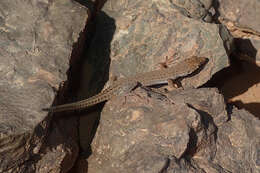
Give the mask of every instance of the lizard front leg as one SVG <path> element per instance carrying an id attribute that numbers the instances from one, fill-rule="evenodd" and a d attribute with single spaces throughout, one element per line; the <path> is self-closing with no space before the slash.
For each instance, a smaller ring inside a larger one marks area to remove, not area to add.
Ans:
<path id="1" fill-rule="evenodd" d="M 137 87 L 141 85 L 139 82 L 135 81 L 131 81 L 124 83 L 126 82 L 115 81 L 121 83 L 121 85 L 118 85 L 118 87 L 113 97 L 122 96 L 124 96 L 124 105 L 126 102 L 126 97 L 129 95 L 131 95 L 132 91 L 136 89 Z"/>
<path id="2" fill-rule="evenodd" d="M 135 81 L 130 81 L 132 82 L 128 82 L 124 84 L 123 84 L 117 88 L 119 89 L 117 90 L 115 95 L 119 96 L 131 93 L 131 91 L 132 91 L 137 88 L 137 87 L 141 85 L 139 82 Z"/>
<path id="3" fill-rule="evenodd" d="M 180 87 L 183 88 L 180 81 L 171 79 L 167 79 L 168 87 L 167 89 L 170 91 L 180 88 Z M 168 56 L 166 56 L 166 58 L 164 62 L 159 63 L 160 67 L 160 69 L 163 69 L 168 68 L 168 64 L 171 64 L 173 62 L 173 58 L 168 58 Z"/>

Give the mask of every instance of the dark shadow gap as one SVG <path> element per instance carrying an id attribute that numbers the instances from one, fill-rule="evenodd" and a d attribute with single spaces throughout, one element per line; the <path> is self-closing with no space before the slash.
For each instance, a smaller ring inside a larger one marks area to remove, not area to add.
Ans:
<path id="1" fill-rule="evenodd" d="M 90 38 L 86 40 L 88 43 L 81 61 L 79 61 L 79 65 L 75 67 L 77 72 L 71 72 L 76 75 L 72 77 L 76 82 L 77 89 L 75 90 L 77 95 L 82 94 L 85 98 L 80 98 L 79 100 L 88 98 L 100 92 L 109 78 L 110 56 L 111 49 L 110 45 L 116 29 L 115 20 L 103 12 L 99 12 L 94 19 L 91 24 L 94 25 L 94 28 Z M 78 116 L 79 124 L 79 144 L 80 148 L 79 159 L 86 159 L 92 154 L 91 145 L 93 139 L 96 133 L 97 128 L 99 124 L 100 117 L 102 109 L 103 109 L 104 103 L 101 103 L 85 109 L 69 114 L 68 115 Z M 87 130 L 86 134 L 82 135 L 83 131 Z M 87 77 L 83 75 L 90 75 Z M 84 145 L 82 142 L 83 139 Z"/>
<path id="2" fill-rule="evenodd" d="M 103 12 L 93 9 L 101 8 L 100 4 L 90 3 L 84 4 L 82 0 L 80 3 L 93 11 L 89 14 L 89 18 L 87 19 L 85 27 L 79 35 L 77 42 L 73 46 L 70 59 L 70 66 L 67 72 L 67 79 L 60 87 L 54 100 L 52 105 L 59 105 L 73 102 L 81 100 L 79 97 L 79 90 L 82 90 L 82 86 L 85 86 L 84 73 L 89 72 L 90 76 L 88 89 L 85 89 L 83 96 L 87 98 L 100 92 L 109 78 L 110 54 L 110 45 L 116 28 L 115 24 L 115 20 Z M 104 105 L 104 103 L 99 104 L 84 110 L 55 113 L 54 115 L 48 115 L 52 117 L 51 127 L 54 124 L 58 124 L 59 128 L 63 126 L 62 122 L 77 118 L 77 126 L 79 127 L 81 122 L 80 117 L 89 117 L 90 121 L 83 125 L 91 127 L 90 135 L 88 140 L 90 141 L 89 147 L 86 151 L 82 149 L 80 143 L 80 134 L 78 128 L 77 141 L 79 148 L 79 153 L 78 160 L 82 155 L 86 160 L 92 153 L 90 145 L 95 135 L 99 122 L 101 111 Z M 92 112 L 97 112 L 97 117 L 86 116 Z M 64 132 L 64 136 L 70 134 L 67 127 Z M 91 69 L 85 66 L 86 62 L 92 65 Z M 50 127 L 49 134 L 52 131 Z M 72 168 L 72 173 L 75 168 Z"/>

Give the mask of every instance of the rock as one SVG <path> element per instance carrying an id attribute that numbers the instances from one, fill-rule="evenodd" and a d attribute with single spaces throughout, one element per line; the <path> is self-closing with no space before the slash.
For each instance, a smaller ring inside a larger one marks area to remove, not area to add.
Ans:
<path id="1" fill-rule="evenodd" d="M 213 88 L 202 88 L 198 90 L 194 89 L 184 90 L 180 92 L 173 92 L 168 94 L 170 98 L 175 100 L 176 102 L 181 103 L 185 103 L 191 105 L 193 108 L 201 111 L 201 113 L 205 113 L 205 119 L 207 115 L 210 115 L 216 125 L 218 126 L 228 121 L 228 117 L 227 115 L 225 102 L 223 96 L 219 93 L 217 89 Z M 209 120 L 210 119 L 206 120 L 209 121 Z"/>
<path id="2" fill-rule="evenodd" d="M 13 0 L 0 2 L 0 111 L 0 145 L 0 172 L 86 172 L 146 172 L 234 172 L 251 170 L 255 172 L 259 172 L 259 134 L 259 121 L 246 112 L 234 109 L 231 115 L 222 96 L 216 88 L 205 88 L 195 89 L 206 83 L 215 73 L 228 66 L 228 56 L 233 50 L 233 39 L 224 25 L 205 23 L 210 21 L 213 0 L 159 1 L 109 1 L 99 0 L 80 3 L 90 7 L 92 13 L 87 9 L 73 1 L 24 1 Z M 178 89 L 167 94 L 144 88 L 138 88 L 127 96 L 114 98 L 106 103 L 104 109 L 95 111 L 97 107 L 83 113 L 79 120 L 74 116 L 60 117 L 68 113 L 62 113 L 53 118 L 40 110 L 49 106 L 51 101 L 58 104 L 66 102 L 66 96 L 77 93 L 79 101 L 101 91 L 108 80 L 114 76 L 125 77 L 153 70 L 168 57 L 167 66 L 191 56 L 203 56 L 209 59 L 208 63 L 194 74 L 180 80 L 184 90 Z M 54 97 L 53 87 L 57 89 L 60 83 L 65 80 L 68 69 L 68 80 L 60 89 L 62 99 Z M 91 146 L 91 156 L 79 157 L 78 141 L 82 150 L 89 151 Z M 84 34 L 91 24 L 95 26 L 95 34 L 91 36 Z M 73 90 L 70 85 L 77 85 L 76 80 L 81 77 L 80 90 Z M 79 61 L 83 48 L 87 48 L 86 56 Z M 100 122 L 94 138 L 95 127 Z M 82 71 L 75 73 L 82 64 Z M 89 39 L 86 47 L 84 40 Z M 84 29 L 87 20 L 89 25 Z M 93 17 L 90 21 L 88 14 Z M 99 11 L 104 4 L 103 11 Z"/>
<path id="3" fill-rule="evenodd" d="M 244 172 L 242 173 L 250 172 L 255 173 L 260 172 L 260 137 L 259 133 L 260 129 L 260 121 L 247 111 L 234 108 L 232 112 L 230 121 L 229 121 L 222 125 L 218 127 L 217 142 L 217 149 L 215 157 L 213 160 L 214 163 L 221 166 L 222 168 L 231 172 Z"/>
<path id="4" fill-rule="evenodd" d="M 212 20 L 212 15 L 210 11 L 213 5 L 213 1 L 211 0 L 204 0 L 200 1 L 196 0 L 176 0 L 172 0 L 171 3 L 171 5 L 175 8 L 181 13 L 187 17 L 190 17 L 196 19 L 200 19 L 207 22 L 211 22 Z"/>
<path id="5" fill-rule="evenodd" d="M 209 61 L 200 73 L 200 75 L 195 75 L 181 81 L 184 88 L 197 87 L 202 85 L 208 81 L 212 75 L 229 65 L 227 53 L 232 52 L 232 38 L 226 28 L 222 25 L 211 24 L 185 17 L 174 8 L 169 1 L 137 1 L 125 4 L 123 1 L 108 1 L 101 12 L 96 17 L 96 31 L 86 55 L 86 60 L 83 66 L 82 81 L 78 96 L 80 100 L 96 94 L 102 90 L 107 81 L 115 76 L 120 77 L 125 77 L 134 75 L 138 73 L 146 72 L 159 68 L 158 64 L 165 61 L 167 55 L 174 62 L 193 56 L 201 56 L 209 58 Z M 89 121 L 94 122 L 93 117 L 100 117 L 100 111 L 96 113 L 92 113 L 88 117 L 82 116 L 80 122 L 81 147 L 87 149 L 90 144 L 90 135 L 86 135 L 86 131 L 90 128 Z"/>
<path id="6" fill-rule="evenodd" d="M 260 5 L 259 1 L 257 0 L 253 0 L 249 2 L 246 2 L 242 0 L 233 0 L 227 1 L 223 0 L 219 0 L 219 8 L 218 8 L 221 17 L 230 21 L 234 22 L 239 25 L 242 26 L 253 29 L 254 30 L 260 32 L 260 23 L 258 19 L 257 21 L 257 16 L 258 16 L 260 12 L 256 9 L 259 9 Z"/>
<path id="7" fill-rule="evenodd" d="M 190 89 L 170 92 L 167 96 L 138 88 L 132 95 L 126 98 L 126 102 L 122 102 L 122 98 L 116 98 L 110 101 L 105 105 L 97 132 L 92 144 L 92 154 L 88 160 L 88 173 L 111 172 L 115 173 L 120 172 L 128 173 L 133 172 L 162 172 L 166 173 L 175 172 L 226 172 L 224 173 L 233 172 L 259 172 L 259 145 L 260 139 L 259 132 L 259 127 L 260 121 L 244 110 L 238 110 L 235 108 L 225 108 L 225 104 L 222 97 L 215 88 Z M 229 110 L 233 114 L 228 114 L 225 110 Z"/>
<path id="8" fill-rule="evenodd" d="M 95 137 L 92 144 L 92 149 L 93 153 L 89 159 L 89 172 L 100 172 L 107 170 L 106 172 L 159 172 L 167 167 L 170 157 L 182 158 L 185 157 L 191 157 L 198 152 L 207 153 L 207 155 L 214 155 L 216 148 L 215 140 L 216 126 L 210 114 L 204 112 L 212 112 L 205 107 L 201 109 L 193 107 L 192 105 L 201 105 L 208 100 L 214 106 L 221 103 L 221 99 L 216 99 L 211 95 L 220 95 L 216 93 L 214 89 L 207 92 L 208 96 L 205 101 L 202 96 L 200 100 L 196 100 L 192 103 L 177 102 L 181 99 L 170 96 L 168 100 L 167 97 L 152 92 L 148 92 L 142 89 L 138 89 L 135 94 L 126 98 L 126 103 L 122 102 L 122 98 L 117 98 L 108 102 L 105 107 L 102 113 L 100 123 Z M 206 95 L 204 89 L 196 94 L 201 96 Z M 192 97 L 194 90 L 190 90 L 190 95 L 186 93 L 183 95 Z"/>
<path id="9" fill-rule="evenodd" d="M 165 61 L 166 55 L 174 61 L 193 56 L 201 56 L 209 58 L 209 62 L 206 69 L 204 69 L 199 83 L 193 77 L 184 83 L 184 87 L 195 86 L 200 86 L 210 79 L 213 74 L 229 65 L 228 62 L 227 52 L 230 53 L 232 48 L 232 38 L 224 26 L 206 23 L 185 17 L 173 8 L 166 2 L 137 1 L 128 5 L 122 6 L 120 1 L 109 1 L 103 8 L 105 13 L 100 13 L 97 17 L 97 28 L 96 33 L 90 45 L 86 60 L 84 67 L 86 70 L 82 75 L 85 82 L 81 86 L 82 90 L 96 90 L 92 93 L 98 93 L 102 88 L 104 84 L 104 80 L 108 80 L 111 76 L 126 77 L 138 73 L 147 72 L 158 68 L 158 63 Z M 85 91 L 80 91 L 80 96 L 86 98 Z M 109 76 L 106 75 L 109 71 Z"/>
<path id="10" fill-rule="evenodd" d="M 260 14 L 259 7 L 260 9 L 260 2 L 257 0 L 252 0 L 248 2 L 241 0 L 231 0 L 229 1 L 221 0 L 217 3 L 219 14 L 220 15 L 219 20 L 228 27 L 234 37 L 239 38 L 235 40 L 238 52 L 243 54 L 239 56 L 247 55 L 246 60 L 256 62 L 260 65 L 260 43 L 259 39 L 260 35 L 260 20 L 257 18 Z"/>
<path id="11" fill-rule="evenodd" d="M 69 118 L 50 126 L 51 117 L 41 110 L 44 107 L 50 106 L 54 98 L 54 93 L 52 88 L 58 88 L 60 82 L 66 79 L 66 72 L 69 67 L 69 61 L 73 48 L 79 40 L 79 34 L 83 31 L 88 15 L 86 9 L 73 1 L 30 1 L 10 0 L 10 1 L 0 1 L 0 90 L 0 142 L 1 146 L 0 155 L 0 172 L 50 172 L 48 171 L 56 172 L 65 171 L 71 168 L 77 155 L 78 149 L 77 142 L 76 119 Z M 61 130 L 62 125 L 68 123 L 69 120 L 71 124 L 70 129 L 62 128 Z M 65 167 L 60 167 L 61 163 L 67 163 Z"/>

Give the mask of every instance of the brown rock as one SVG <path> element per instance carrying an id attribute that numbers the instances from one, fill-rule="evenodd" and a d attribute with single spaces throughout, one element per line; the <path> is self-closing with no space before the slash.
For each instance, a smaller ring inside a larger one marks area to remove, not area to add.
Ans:
<path id="1" fill-rule="evenodd" d="M 221 95 L 214 89 L 201 88 L 179 91 L 173 91 L 166 96 L 149 90 L 138 89 L 130 96 L 126 97 L 126 102 L 122 102 L 122 98 L 115 98 L 107 103 L 102 114 L 98 130 L 92 144 L 92 149 L 93 153 L 88 160 L 89 163 L 88 168 L 89 173 L 96 172 L 126 172 L 162 172 L 166 173 L 175 172 L 205 172 L 216 173 L 241 172 L 245 173 L 249 171 L 254 173 L 259 172 L 259 145 L 260 139 L 259 132 L 259 127 L 260 121 L 246 111 L 230 107 L 226 109 Z M 229 116 L 225 110 L 234 112 Z"/>
<path id="2" fill-rule="evenodd" d="M 258 16 L 260 16 L 260 2 L 257 0 L 246 1 L 240 0 L 228 0 L 230 1 L 222 0 L 218 0 L 218 6 L 217 10 L 218 10 L 220 15 L 219 20 L 228 27 L 234 37 L 239 38 L 236 40 L 236 44 L 238 51 L 237 53 L 241 53 L 244 58 L 245 54 L 247 56 L 246 60 L 252 62 L 256 62 L 260 65 L 260 38 L 260 21 Z"/>
<path id="3" fill-rule="evenodd" d="M 196 109 L 201 110 L 205 115 L 211 115 L 215 124 L 218 126 L 228 121 L 228 117 L 227 115 L 225 102 L 223 97 L 218 91 L 216 88 L 202 88 L 200 89 L 194 89 L 184 90 L 180 92 L 173 92 L 168 94 L 170 98 L 175 100 L 176 102 L 181 103 L 185 103 L 190 105 Z"/>
<path id="4" fill-rule="evenodd" d="M 92 145 L 93 154 L 89 157 L 89 172 L 101 172 L 105 170 L 110 170 L 106 172 L 159 172 L 167 167 L 170 157 L 182 158 L 185 157 L 191 157 L 196 154 L 201 155 L 213 155 L 216 149 L 215 140 L 216 127 L 209 114 L 205 114 L 203 110 L 195 108 L 184 103 L 179 103 L 172 98 L 170 98 L 175 104 L 173 103 L 163 95 L 140 89 L 138 89 L 134 95 L 126 98 L 126 103 L 122 103 L 122 98 L 117 98 L 112 100 L 107 103 L 103 112 L 102 112 L 100 124 Z M 209 99 L 213 105 L 220 103 Z M 198 105 L 203 101 L 194 101 Z M 213 89 L 210 93 L 215 94 Z M 212 99 L 214 97 L 208 97 Z"/>
<path id="5" fill-rule="evenodd" d="M 138 1 L 127 3 L 120 1 L 108 1 L 105 5 L 102 12 L 96 16 L 96 32 L 91 43 L 87 54 L 81 81 L 82 81 L 78 96 L 81 100 L 97 93 L 103 89 L 106 82 L 114 76 L 121 77 L 125 77 L 134 75 L 138 73 L 147 72 L 159 68 L 158 64 L 164 61 L 167 56 L 175 62 L 191 56 L 201 56 L 209 58 L 209 62 L 199 75 L 192 76 L 181 81 L 184 88 L 196 87 L 200 86 L 209 80 L 214 73 L 228 66 L 228 60 L 227 53 L 230 53 L 232 49 L 232 38 L 223 25 L 211 24 L 185 17 L 179 11 L 172 7 L 170 1 Z M 80 124 L 81 147 L 87 149 L 90 143 L 89 141 L 90 135 L 85 132 L 90 128 L 89 121 L 93 122 L 93 114 L 89 117 L 81 117 Z M 96 117 L 100 116 L 100 112 L 96 112 Z"/>
<path id="6" fill-rule="evenodd" d="M 82 116 L 79 121 L 74 117 L 58 117 L 50 124 L 51 117 L 40 111 L 44 107 L 49 106 L 54 99 L 52 88 L 57 88 L 61 81 L 65 80 L 69 64 L 70 55 L 77 57 L 72 50 L 87 19 L 87 10 L 72 1 L 51 1 L 23 2 L 13 0 L 0 3 L 0 27 L 3 31 L 0 35 L 0 102 L 0 142 L 1 146 L 0 159 L 0 172 L 52 172 L 85 171 L 99 173 L 108 172 L 157 172 L 248 172 L 258 172 L 259 162 L 259 121 L 246 112 L 234 109 L 232 114 L 226 113 L 228 109 L 221 94 L 214 88 L 189 89 L 201 86 L 211 78 L 214 74 L 228 65 L 228 56 L 233 50 L 232 38 L 226 28 L 222 25 L 210 24 L 204 22 L 210 14 L 213 0 L 161 1 L 108 1 L 104 7 L 104 12 L 98 12 L 105 1 L 93 1 L 93 14 L 96 27 L 95 34 L 89 42 L 86 60 L 83 65 L 82 81 L 78 95 L 80 100 L 101 91 L 108 78 L 115 76 L 124 77 L 156 69 L 158 64 L 164 61 L 166 56 L 173 59 L 173 63 L 191 56 L 201 56 L 206 57 L 210 60 L 203 69 L 194 75 L 181 80 L 184 90 L 177 90 L 164 94 L 145 88 L 139 88 L 125 97 L 114 98 L 107 103 L 102 111 L 99 125 L 92 144 L 92 153 L 89 158 L 78 158 L 79 147 L 77 142 L 80 139 L 82 149 L 88 149 L 92 138 L 95 125 L 101 111 L 90 111 L 90 116 Z M 75 48 L 79 49 L 76 54 L 80 55 L 83 41 L 82 37 Z M 80 135 L 76 132 L 80 122 Z M 76 159 L 78 164 L 71 170 Z"/>
<path id="7" fill-rule="evenodd" d="M 209 10 L 210 10 L 213 5 L 213 0 L 173 0 L 169 2 L 171 2 L 171 6 L 172 6 L 178 10 L 179 12 L 188 17 L 190 17 L 196 19 L 200 19 L 207 22 L 211 22 L 212 20 L 212 15 Z"/>
<path id="8" fill-rule="evenodd" d="M 220 13 L 221 17 L 222 17 L 230 21 L 232 21 L 241 26 L 242 26 L 253 29 L 254 30 L 260 32 L 260 22 L 258 19 L 260 12 L 258 9 L 260 8 L 260 4 L 258 0 L 252 0 L 247 2 L 242 0 L 231 0 L 227 1 L 223 0 L 219 0 L 219 7 L 218 9 Z"/>
<path id="9" fill-rule="evenodd" d="M 83 99 L 89 96 L 85 91 L 94 90 L 93 94 L 99 92 L 108 78 L 114 76 L 120 77 L 122 76 L 126 77 L 138 73 L 147 72 L 158 68 L 158 63 L 165 61 L 166 55 L 175 62 L 182 58 L 194 56 L 201 56 L 209 58 L 210 62 L 205 70 L 204 68 L 199 84 L 195 78 L 183 82 L 185 86 L 193 86 L 198 87 L 210 79 L 212 75 L 223 68 L 228 66 L 228 61 L 227 52 L 230 53 L 232 45 L 232 38 L 224 27 L 220 25 L 210 24 L 185 17 L 173 8 L 165 1 L 161 2 L 139 1 L 122 6 L 120 1 L 108 1 L 103 8 L 105 13 L 101 13 L 96 17 L 97 27 L 96 33 L 90 46 L 84 68 L 87 71 L 83 72 L 82 84 L 80 94 Z"/>
<path id="10" fill-rule="evenodd" d="M 216 155 L 213 161 L 216 164 L 221 165 L 222 168 L 231 172 L 249 172 L 256 173 L 260 171 L 260 156 L 259 152 L 260 146 L 260 137 L 259 132 L 260 128 L 260 121 L 251 114 L 244 110 L 233 109 L 231 116 L 231 120 L 227 122 L 218 128 L 218 135 L 217 150 Z"/>
<path id="11" fill-rule="evenodd" d="M 66 72 L 69 66 L 69 59 L 74 45 L 77 41 L 79 34 L 84 28 L 88 16 L 86 9 L 72 1 L 29 1 L 12 0 L 8 1 L 0 1 L 0 99 L 0 143 L 1 147 L 0 152 L 0 172 L 60 172 L 68 170 L 72 167 L 77 154 L 78 149 L 75 138 L 77 135 L 75 126 L 76 120 L 75 118 L 68 121 L 75 127 L 70 129 L 67 134 L 71 138 L 65 137 L 64 132 L 69 129 L 58 129 L 61 124 L 66 124 L 68 120 L 64 120 L 60 123 L 50 126 L 51 117 L 47 117 L 47 113 L 41 111 L 42 108 L 50 105 L 54 98 L 53 88 L 58 88 L 60 82 L 66 79 Z M 67 163 L 63 168 L 61 163 Z M 52 136 L 56 133 L 57 137 Z"/>

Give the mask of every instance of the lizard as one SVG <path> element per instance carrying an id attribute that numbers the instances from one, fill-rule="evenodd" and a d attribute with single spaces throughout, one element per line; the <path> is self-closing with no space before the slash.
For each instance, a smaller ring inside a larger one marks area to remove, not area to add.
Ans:
<path id="1" fill-rule="evenodd" d="M 113 82 L 109 87 L 97 94 L 89 98 L 79 101 L 75 102 L 51 107 L 42 109 L 43 111 L 47 111 L 55 113 L 56 112 L 68 111 L 84 109 L 97 104 L 108 100 L 116 96 L 121 96 L 132 91 L 134 89 L 139 85 L 144 86 L 149 86 L 161 84 L 167 84 L 171 80 L 175 80 L 178 78 L 187 76 L 194 72 L 205 64 L 209 60 L 204 57 L 198 57 L 194 56 L 189 58 L 185 59 L 170 67 L 164 68 L 165 69 L 156 70 L 144 73 L 141 73 L 134 76 L 124 78 L 120 78 Z"/>

